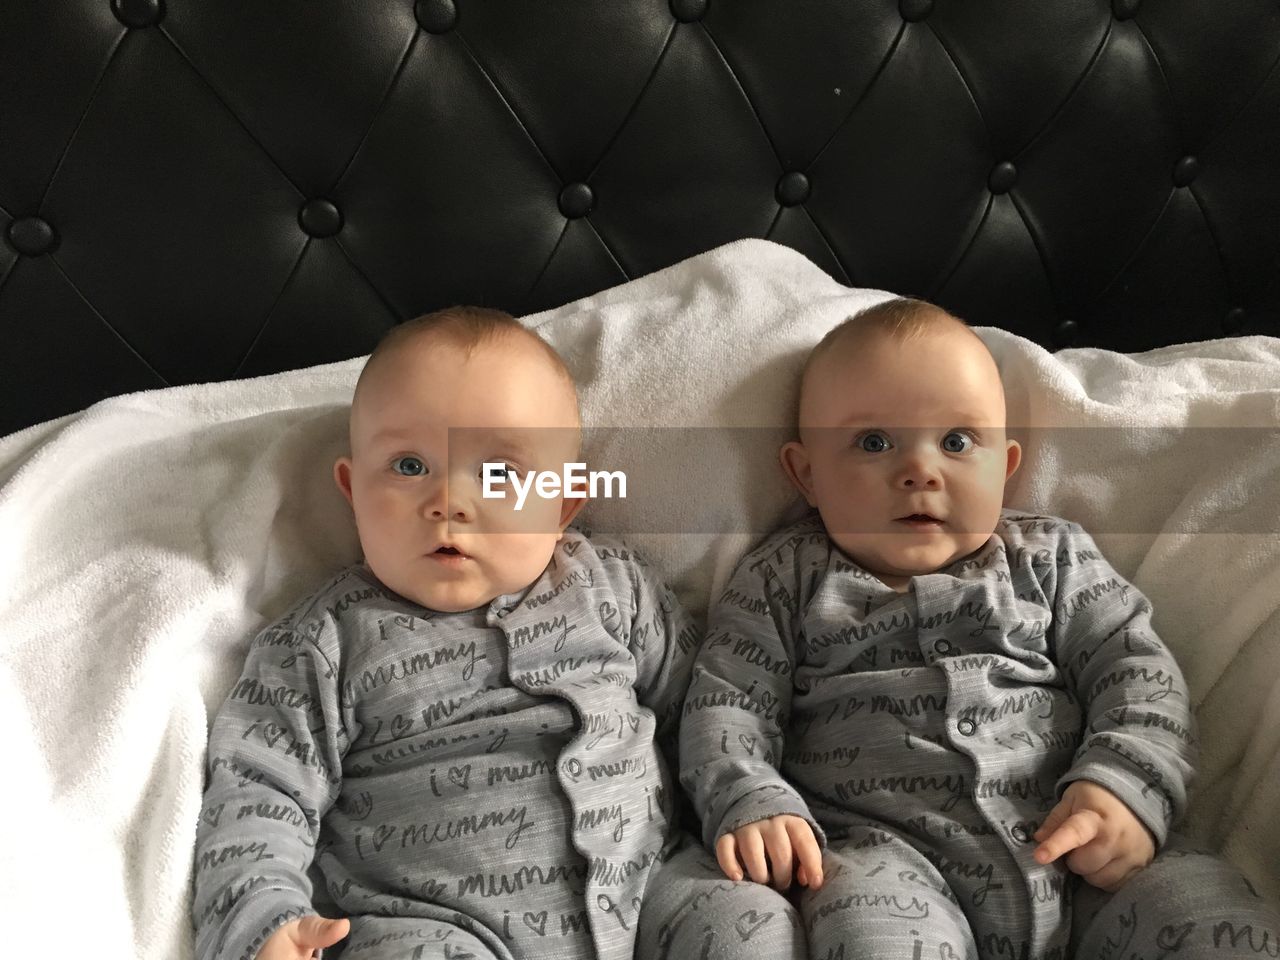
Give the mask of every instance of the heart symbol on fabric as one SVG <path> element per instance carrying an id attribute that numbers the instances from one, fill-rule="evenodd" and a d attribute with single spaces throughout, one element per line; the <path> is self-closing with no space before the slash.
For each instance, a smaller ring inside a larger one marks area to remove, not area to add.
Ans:
<path id="1" fill-rule="evenodd" d="M 376 851 L 380 851 L 385 844 L 394 834 L 395 829 L 392 825 L 383 825 L 378 827 L 375 831 L 373 839 L 373 845 Z"/>
<path id="2" fill-rule="evenodd" d="M 269 747 L 274 748 L 277 742 L 288 732 L 283 728 L 273 723 L 268 723 L 263 728 L 262 732 L 264 740 Z"/>
<path id="3" fill-rule="evenodd" d="M 527 911 L 523 916 L 523 922 L 530 930 L 536 933 L 540 936 L 545 936 L 545 929 L 548 916 L 548 912 L 544 910 L 536 914 Z"/>
<path id="4" fill-rule="evenodd" d="M 309 639 L 313 641 L 319 637 L 323 630 L 323 621 L 313 620 L 304 624 L 302 630 L 303 634 Z"/>
<path id="5" fill-rule="evenodd" d="M 393 616 L 393 622 L 397 625 L 408 629 L 411 631 L 416 631 L 415 623 L 415 618 L 411 615 L 405 615 L 402 614 Z"/>
<path id="6" fill-rule="evenodd" d="M 604 601 L 599 605 L 598 612 L 603 626 L 613 639 L 617 640 L 619 636 L 620 616 L 618 609 L 608 601 Z"/>
<path id="7" fill-rule="evenodd" d="M 397 715 L 392 722 L 391 727 L 393 738 L 399 738 L 405 735 L 412 727 L 414 722 L 412 718 L 407 718 L 402 715 Z"/>
<path id="8" fill-rule="evenodd" d="M 747 749 L 749 755 L 754 756 L 754 751 L 757 741 L 756 736 L 749 736 L 745 734 L 740 734 L 738 738 L 740 743 Z"/>
<path id="9" fill-rule="evenodd" d="M 451 767 L 448 775 L 451 782 L 465 790 L 469 790 L 469 778 L 471 774 L 471 763 L 461 767 Z"/>
<path id="10" fill-rule="evenodd" d="M 735 922 L 735 928 L 744 942 L 750 939 L 758 930 L 769 922 L 774 915 L 773 911 L 761 915 L 753 910 L 749 910 L 738 918 Z"/>
<path id="11" fill-rule="evenodd" d="M 565 541 L 563 545 L 565 554 L 571 557 L 575 555 L 578 550 L 581 546 L 583 541 L 579 540 Z"/>
<path id="12" fill-rule="evenodd" d="M 1168 925 L 1161 929 L 1157 935 L 1157 944 L 1163 951 L 1179 951 L 1184 940 L 1196 925 L 1195 922 L 1189 922 L 1180 926 Z"/>
<path id="13" fill-rule="evenodd" d="M 476 955 L 452 944 L 445 944 L 444 957 L 448 960 L 476 960 Z"/>

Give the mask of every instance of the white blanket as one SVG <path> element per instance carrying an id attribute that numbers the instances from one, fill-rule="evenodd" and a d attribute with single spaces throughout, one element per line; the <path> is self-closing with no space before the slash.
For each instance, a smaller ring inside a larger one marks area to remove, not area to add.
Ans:
<path id="1" fill-rule="evenodd" d="M 179 960 L 190 955 L 189 884 L 207 721 L 231 685 L 253 631 L 359 552 L 349 511 L 331 482 L 331 460 L 344 450 L 346 406 L 360 363 L 353 361 L 260 379 L 132 394 L 0 440 L 0 724 L 9 741 L 0 806 L 0 913 L 8 954 L 37 956 L 63 936 L 98 957 Z M 1183 664 L 1199 707 L 1205 756 L 1191 826 L 1237 861 L 1267 895 L 1280 900 L 1280 827 L 1269 813 L 1280 805 L 1280 513 L 1280 341 L 1256 337 L 1171 348 L 1133 357 L 1083 349 L 1052 355 L 1006 332 L 983 330 L 1007 377 L 1011 423 L 1026 425 L 1027 462 L 1010 488 L 1009 503 L 1063 514 L 1095 530 L 1114 563 L 1152 598 L 1158 626 Z M 629 535 L 659 562 L 688 604 L 700 613 L 741 552 L 797 505 L 775 466 L 774 449 L 793 417 L 794 378 L 805 351 L 835 322 L 887 294 L 842 288 L 797 253 L 762 241 L 741 241 L 610 291 L 527 320 L 561 349 L 580 381 L 587 424 L 664 430 L 597 430 L 588 437 L 592 466 L 628 469 L 628 500 L 598 501 L 588 508 L 594 526 Z"/>

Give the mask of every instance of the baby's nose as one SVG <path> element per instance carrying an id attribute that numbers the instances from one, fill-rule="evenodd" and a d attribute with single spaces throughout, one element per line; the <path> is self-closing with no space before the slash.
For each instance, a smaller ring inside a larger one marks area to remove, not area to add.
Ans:
<path id="1" fill-rule="evenodd" d="M 907 475 L 902 478 L 902 486 L 909 488 L 916 488 L 929 489 L 938 487 L 938 480 L 935 476 L 920 474 L 922 475 Z"/>
<path id="2" fill-rule="evenodd" d="M 905 457 L 897 476 L 897 484 L 900 488 L 913 490 L 922 489 L 934 489 L 940 486 L 940 478 L 936 467 L 928 457 L 918 455 Z"/>

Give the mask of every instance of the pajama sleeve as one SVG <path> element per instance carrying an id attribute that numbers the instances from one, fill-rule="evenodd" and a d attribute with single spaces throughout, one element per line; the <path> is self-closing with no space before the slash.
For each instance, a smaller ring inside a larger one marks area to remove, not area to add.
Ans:
<path id="1" fill-rule="evenodd" d="M 1186 683 L 1170 651 L 1152 628 L 1150 602 L 1107 563 L 1087 533 L 1070 523 L 1058 542 L 1055 584 L 1052 596 L 1056 658 L 1085 713 L 1086 729 L 1072 764 L 1057 786 L 1059 795 L 1071 781 L 1086 779 L 1100 784 L 1119 797 L 1150 830 L 1159 849 L 1165 842 L 1170 825 L 1183 814 L 1196 757 L 1195 727 Z"/>
<path id="2" fill-rule="evenodd" d="M 322 818 L 337 796 L 341 781 L 341 764 L 347 741 L 338 695 L 337 644 L 331 620 L 285 618 L 254 639 L 242 673 L 213 722 L 208 751 L 208 779 L 197 830 L 193 917 L 196 930 L 196 956 L 201 960 L 252 960 L 271 933 L 291 919 L 315 913 L 307 871 L 314 854 Z"/>
<path id="3" fill-rule="evenodd" d="M 691 684 L 684 706 L 680 733 L 681 781 L 702 822 L 703 841 L 710 850 L 721 836 L 754 821 L 786 814 L 806 818 L 822 846 L 826 837 L 798 792 L 779 773 L 793 691 L 795 585 L 789 591 L 757 550 L 743 558 L 722 595 L 711 607 L 706 639 L 696 658 Z"/>
<path id="4" fill-rule="evenodd" d="M 651 709 L 655 715 L 657 744 L 667 761 L 673 776 L 678 770 L 678 730 L 681 710 L 689 683 L 698 632 L 674 593 L 655 573 L 653 567 L 641 561 L 632 566 L 632 618 L 628 641 L 630 651 L 637 665 L 636 691 L 640 702 Z"/>

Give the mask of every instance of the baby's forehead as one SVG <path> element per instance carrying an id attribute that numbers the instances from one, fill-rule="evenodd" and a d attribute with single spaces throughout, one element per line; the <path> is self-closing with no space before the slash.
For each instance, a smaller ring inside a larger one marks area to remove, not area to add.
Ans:
<path id="1" fill-rule="evenodd" d="M 982 341 L 968 329 L 943 329 L 905 340 L 879 331 L 861 333 L 833 344 L 807 367 L 800 397 L 801 419 L 805 420 L 837 410 L 856 419 L 908 425 L 948 421 L 1005 424 L 1005 397 L 998 366 Z M 941 373 L 921 362 L 927 353 L 935 364 L 943 357 L 945 370 Z"/>

